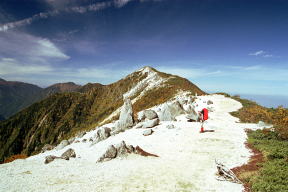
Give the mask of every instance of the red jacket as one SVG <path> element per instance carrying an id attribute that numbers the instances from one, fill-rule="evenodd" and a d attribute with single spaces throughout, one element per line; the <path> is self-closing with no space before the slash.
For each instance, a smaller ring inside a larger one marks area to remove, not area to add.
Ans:
<path id="1" fill-rule="evenodd" d="M 208 119 L 208 110 L 205 108 L 202 110 L 203 118 L 204 121 Z"/>

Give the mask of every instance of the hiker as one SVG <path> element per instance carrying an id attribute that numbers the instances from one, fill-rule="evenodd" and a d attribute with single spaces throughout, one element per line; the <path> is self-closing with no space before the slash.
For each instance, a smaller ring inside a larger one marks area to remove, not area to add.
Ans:
<path id="1" fill-rule="evenodd" d="M 203 108 L 201 112 L 198 114 L 200 115 L 199 118 L 200 116 L 201 128 L 200 133 L 204 133 L 205 132 L 204 129 L 204 123 L 208 118 L 208 110 L 205 108 Z"/>

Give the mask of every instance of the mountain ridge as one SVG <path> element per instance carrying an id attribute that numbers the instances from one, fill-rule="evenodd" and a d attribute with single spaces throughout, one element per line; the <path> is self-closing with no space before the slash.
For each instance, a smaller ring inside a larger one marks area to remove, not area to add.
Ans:
<path id="1" fill-rule="evenodd" d="M 68 138 L 76 134 L 77 132 L 91 129 L 100 124 L 115 120 L 118 116 L 117 110 L 123 105 L 123 96 L 128 97 L 132 100 L 134 111 L 137 112 L 165 102 L 172 98 L 180 91 L 190 91 L 192 95 L 196 93 L 200 95 L 205 93 L 195 85 L 186 79 L 177 76 L 159 72 L 156 69 L 145 67 L 137 71 L 114 83 L 108 85 L 94 84 L 90 84 L 88 89 L 83 92 L 57 93 L 41 101 L 36 103 L 10 118 L 0 123 L 0 160 L 2 161 L 7 157 L 14 154 L 23 153 L 29 155 L 39 152 L 41 148 L 45 144 L 55 144 L 64 138 Z"/>

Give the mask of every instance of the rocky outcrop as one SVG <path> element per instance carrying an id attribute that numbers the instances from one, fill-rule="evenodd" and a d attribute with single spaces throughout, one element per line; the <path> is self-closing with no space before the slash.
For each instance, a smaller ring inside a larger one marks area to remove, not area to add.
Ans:
<path id="1" fill-rule="evenodd" d="M 175 121 L 177 116 L 183 114 L 185 114 L 185 112 L 181 105 L 178 101 L 174 101 L 173 103 L 168 104 L 164 104 L 160 111 L 158 113 L 159 119 L 162 121 Z"/>
<path id="2" fill-rule="evenodd" d="M 149 153 L 145 151 L 138 146 L 135 147 L 135 148 L 131 145 L 127 145 L 123 140 L 121 143 L 115 146 L 114 145 L 110 145 L 107 149 L 105 153 L 97 160 L 97 163 L 102 162 L 108 161 L 118 157 L 122 157 L 127 156 L 127 155 L 132 153 L 137 154 L 144 156 L 151 156 L 158 157 L 157 155 Z"/>
<path id="3" fill-rule="evenodd" d="M 69 146 L 69 144 L 68 140 L 62 140 L 60 144 L 56 147 L 56 150 L 60 150 L 67 146 L 68 144 Z"/>
<path id="4" fill-rule="evenodd" d="M 133 127 L 134 123 L 133 113 L 132 104 L 130 99 L 126 99 L 124 102 L 124 104 L 121 109 L 119 120 L 116 127 L 116 132 L 120 132 L 130 128 Z"/>
<path id="5" fill-rule="evenodd" d="M 60 159 L 69 160 L 71 157 L 74 158 L 76 157 L 76 154 L 74 150 L 70 148 L 71 149 L 69 149 L 66 151 L 59 157 L 52 155 L 46 156 L 45 159 L 44 163 L 47 164 L 55 160 L 56 159 Z"/>

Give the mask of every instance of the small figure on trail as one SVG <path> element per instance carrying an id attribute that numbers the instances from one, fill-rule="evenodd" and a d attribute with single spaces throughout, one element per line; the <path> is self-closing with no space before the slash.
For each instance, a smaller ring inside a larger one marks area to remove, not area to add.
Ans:
<path id="1" fill-rule="evenodd" d="M 205 108 L 203 108 L 199 115 L 200 115 L 201 128 L 200 133 L 204 133 L 205 132 L 204 129 L 204 123 L 207 119 L 208 121 L 208 110 Z"/>

